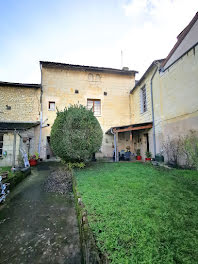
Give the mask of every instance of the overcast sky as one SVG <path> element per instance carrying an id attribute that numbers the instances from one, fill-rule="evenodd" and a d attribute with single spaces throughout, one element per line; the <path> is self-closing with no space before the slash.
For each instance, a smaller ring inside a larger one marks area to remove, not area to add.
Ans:
<path id="1" fill-rule="evenodd" d="M 176 41 L 177 36 L 190 21 L 198 10 L 198 0 L 0 0 L 0 81 L 40 83 L 40 74 L 39 61 L 43 60 L 85 65 L 121 68 L 121 49 L 123 52 L 123 66 L 127 66 L 132 70 L 140 71 L 137 77 L 138 80 L 153 60 L 166 57 Z"/>

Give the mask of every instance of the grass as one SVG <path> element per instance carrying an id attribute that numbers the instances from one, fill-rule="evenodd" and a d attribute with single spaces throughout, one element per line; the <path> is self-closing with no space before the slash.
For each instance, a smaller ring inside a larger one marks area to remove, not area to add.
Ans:
<path id="1" fill-rule="evenodd" d="M 168 170 L 161 168 L 156 168 L 150 165 L 135 163 L 105 163 L 93 165 L 85 169 L 76 171 L 78 190 L 82 196 L 82 199 L 88 212 L 88 217 L 89 223 L 95 237 L 97 245 L 102 252 L 108 255 L 110 262 L 117 264 L 137 263 L 154 264 L 181 263 L 190 264 L 197 263 L 198 257 L 198 172 L 187 170 Z"/>
<path id="2" fill-rule="evenodd" d="M 11 166 L 2 166 L 4 167 L 0 167 L 0 175 L 2 172 L 6 172 L 7 170 L 8 174 L 8 178 L 12 177 L 13 175 L 13 173 L 11 171 Z"/>

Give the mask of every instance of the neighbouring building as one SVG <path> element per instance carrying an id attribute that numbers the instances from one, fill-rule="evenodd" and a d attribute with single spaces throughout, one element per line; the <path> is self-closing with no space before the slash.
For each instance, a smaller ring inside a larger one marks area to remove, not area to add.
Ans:
<path id="1" fill-rule="evenodd" d="M 0 166 L 4 166 L 17 165 L 20 157 L 20 149 L 25 150 L 27 154 L 36 152 L 38 149 L 40 110 L 40 84 L 24 84 L 20 83 L 0 82 Z"/>
<path id="2" fill-rule="evenodd" d="M 145 151 L 151 151 L 153 156 L 162 151 L 163 142 L 169 137 L 176 137 L 187 134 L 191 130 L 198 131 L 198 12 L 193 19 L 179 35 L 176 44 L 165 59 L 153 61 L 139 81 L 135 81 L 135 74 L 138 72 L 127 68 L 117 69 L 87 66 L 41 61 L 41 84 L 25 84 L 0 82 L 0 165 L 11 165 L 17 163 L 20 148 L 31 154 L 38 151 L 42 159 L 47 159 L 53 156 L 50 146 L 50 133 L 56 114 L 56 109 L 61 110 L 74 104 L 81 104 L 92 110 L 97 118 L 103 130 L 103 141 L 101 149 L 96 158 L 112 158 L 113 152 L 117 161 L 118 153 L 127 149 L 134 153 L 138 150 L 145 159 Z"/>
<path id="3" fill-rule="evenodd" d="M 159 140 L 157 140 L 157 147 L 159 152 L 163 141 L 167 139 L 167 137 L 174 138 L 188 134 L 190 130 L 198 131 L 198 12 L 194 17 L 184 30 L 178 35 L 176 43 L 162 64 L 159 72 L 160 78 L 160 86 L 154 85 L 153 88 L 154 100 L 156 107 L 155 111 L 156 125 L 156 134 L 159 135 Z"/>

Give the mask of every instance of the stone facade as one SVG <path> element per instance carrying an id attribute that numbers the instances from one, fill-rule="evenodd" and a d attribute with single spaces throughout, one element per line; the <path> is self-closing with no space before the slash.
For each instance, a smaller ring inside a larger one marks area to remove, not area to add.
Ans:
<path id="1" fill-rule="evenodd" d="M 180 135 L 182 136 L 186 134 L 191 130 L 194 130 L 198 131 L 198 74 L 198 45 L 197 45 L 176 62 L 167 70 L 161 73 L 160 74 L 160 85 L 155 85 L 154 88 L 155 115 L 156 121 L 156 131 L 159 138 L 157 142 L 157 147 L 160 151 L 162 142 L 168 138 L 166 137 L 177 137 Z"/>
<path id="2" fill-rule="evenodd" d="M 1 151 L 0 166 L 11 166 L 13 162 L 14 131 L 16 131 L 16 140 L 15 165 L 17 165 L 20 158 L 20 148 L 22 148 L 29 154 L 33 154 L 38 151 L 39 130 L 36 126 L 30 129 L 23 126 L 26 125 L 26 127 L 30 127 L 30 124 L 38 122 L 39 124 L 40 116 L 40 99 L 41 91 L 39 85 L 24 84 L 12 83 L 8 83 L 0 82 L 0 92 L 1 96 L 0 101 L 0 134 L 3 135 L 3 147 Z"/>
<path id="3" fill-rule="evenodd" d="M 39 121 L 40 119 L 39 115 L 40 113 L 40 89 L 36 88 L 30 88 L 19 86 L 17 87 L 8 85 L 6 86 L 1 86 L 1 82 L 0 85 L 0 92 L 1 96 L 0 107 L 0 122 L 3 121 L 11 121 L 9 122 L 16 121 L 22 122 Z"/>
<path id="4" fill-rule="evenodd" d="M 118 125 L 116 124 L 125 125 L 131 123 L 131 115 L 129 101 L 129 93 L 135 82 L 135 73 L 133 72 L 130 74 L 126 73 L 126 75 L 117 73 L 109 73 L 108 70 L 100 72 L 101 71 L 87 71 L 76 69 L 50 68 L 42 66 L 42 89 L 43 119 L 45 122 L 43 123 L 41 147 L 41 155 L 45 160 L 49 147 L 46 138 L 50 136 L 51 127 L 56 117 L 56 111 L 49 110 L 49 102 L 55 102 L 55 107 L 62 111 L 64 108 L 74 104 L 79 104 L 87 106 L 87 99 L 96 99 L 101 101 L 101 114 L 96 116 L 103 130 L 103 142 L 100 153 L 97 153 L 97 158 L 112 157 L 113 153 L 113 135 L 106 135 L 105 133 L 109 128 Z"/>

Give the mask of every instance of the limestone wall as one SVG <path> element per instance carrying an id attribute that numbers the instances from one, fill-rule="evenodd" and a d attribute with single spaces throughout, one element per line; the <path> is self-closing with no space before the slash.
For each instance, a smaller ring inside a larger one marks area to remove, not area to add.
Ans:
<path id="1" fill-rule="evenodd" d="M 151 102 L 150 82 L 150 80 L 154 72 L 154 68 L 146 77 L 141 83 L 139 86 L 137 86 L 130 96 L 131 112 L 132 124 L 136 124 L 141 123 L 150 122 L 152 121 Z M 147 106 L 147 110 L 148 111 L 141 113 L 141 88 L 145 86 L 146 88 L 146 92 Z"/>
<path id="2" fill-rule="evenodd" d="M 155 118 L 156 127 L 157 149 L 158 153 L 162 149 L 162 145 L 163 141 L 166 141 L 167 137 L 171 138 L 186 135 L 190 130 L 194 130 L 198 131 L 198 62 L 198 45 L 195 49 L 190 51 L 178 61 L 174 64 L 160 76 L 160 85 L 155 84 L 153 88 L 154 90 Z"/>
<path id="3" fill-rule="evenodd" d="M 43 125 L 51 125 L 42 129 L 42 145 L 41 154 L 44 159 L 46 156 L 46 152 L 47 136 L 50 136 L 50 130 L 56 116 L 56 111 L 52 111 L 48 110 L 49 101 L 55 102 L 56 106 L 60 111 L 72 104 L 78 104 L 87 105 L 87 99 L 101 99 L 101 115 L 97 117 L 104 133 L 103 142 L 101 152 L 97 155 L 102 157 L 107 156 L 112 156 L 113 150 L 112 146 L 113 142 L 113 136 L 105 135 L 105 133 L 111 126 L 127 125 L 131 123 L 131 116 L 129 104 L 129 93 L 134 85 L 134 75 L 130 76 L 126 76 L 117 74 L 90 72 L 73 70 L 46 68 L 42 68 L 42 75 L 43 99 L 43 120 L 46 121 Z M 105 91 L 108 95 L 103 95 Z M 74 92 L 78 89 L 78 93 Z"/>
<path id="4" fill-rule="evenodd" d="M 27 121 L 35 121 L 33 122 L 39 121 L 40 105 L 40 89 L 36 88 L 16 87 L 6 86 L 0 86 L 0 121 L 19 121 L 23 122 Z"/>

